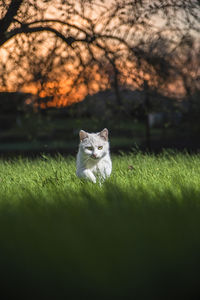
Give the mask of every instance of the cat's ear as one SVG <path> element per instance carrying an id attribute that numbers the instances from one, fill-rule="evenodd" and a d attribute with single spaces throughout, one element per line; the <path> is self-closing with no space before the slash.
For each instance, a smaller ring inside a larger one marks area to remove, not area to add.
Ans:
<path id="1" fill-rule="evenodd" d="M 88 136 L 87 132 L 83 131 L 85 130 L 80 130 L 79 134 L 80 140 L 80 141 L 84 141 L 82 140 L 88 137 Z"/>
<path id="2" fill-rule="evenodd" d="M 108 130 L 109 129 L 105 128 L 100 132 L 100 136 L 105 140 L 108 141 Z"/>

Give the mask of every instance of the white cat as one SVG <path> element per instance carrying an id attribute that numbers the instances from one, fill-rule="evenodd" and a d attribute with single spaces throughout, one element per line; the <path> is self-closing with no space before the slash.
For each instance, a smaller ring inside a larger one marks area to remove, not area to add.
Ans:
<path id="1" fill-rule="evenodd" d="M 98 177 L 100 181 L 110 176 L 112 169 L 112 164 L 109 152 L 108 131 L 105 127 L 101 132 L 95 133 L 88 133 L 82 130 L 79 132 L 80 140 L 79 148 L 77 156 L 77 168 L 76 173 L 78 177 L 87 179 L 95 183 L 96 183 Z"/>

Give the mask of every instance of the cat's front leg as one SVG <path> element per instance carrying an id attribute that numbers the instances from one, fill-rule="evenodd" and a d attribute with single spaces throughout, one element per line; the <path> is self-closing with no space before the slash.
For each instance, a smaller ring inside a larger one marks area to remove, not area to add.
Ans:
<path id="1" fill-rule="evenodd" d="M 82 176 L 82 177 L 91 181 L 94 183 L 96 183 L 96 178 L 92 172 L 90 171 L 92 170 L 86 169 L 84 171 L 83 169 Z"/>
<path id="2" fill-rule="evenodd" d="M 103 177 L 103 181 L 104 180 L 109 177 L 110 177 L 112 170 L 112 165 L 111 161 L 107 161 L 109 162 L 105 162 L 102 167 L 101 174 L 101 176 Z"/>

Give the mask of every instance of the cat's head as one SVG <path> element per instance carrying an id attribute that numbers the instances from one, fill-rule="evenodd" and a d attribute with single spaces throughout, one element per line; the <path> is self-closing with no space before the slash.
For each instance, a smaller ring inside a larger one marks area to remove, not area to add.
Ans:
<path id="1" fill-rule="evenodd" d="M 95 159 L 99 159 L 103 157 L 109 150 L 108 133 L 108 129 L 106 128 L 101 131 L 102 132 L 94 133 L 90 133 L 83 131 L 85 130 L 80 130 L 79 134 L 80 138 L 80 144 L 79 146 L 86 156 L 87 156 L 95 160 Z"/>

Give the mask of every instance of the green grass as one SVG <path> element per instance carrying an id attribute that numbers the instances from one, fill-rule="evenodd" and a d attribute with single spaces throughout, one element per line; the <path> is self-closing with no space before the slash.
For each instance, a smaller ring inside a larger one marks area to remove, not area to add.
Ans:
<path id="1" fill-rule="evenodd" d="M 75 159 L 71 157 L 64 158 L 58 155 L 55 159 L 44 155 L 34 160 L 19 158 L 14 160 L 0 161 L 0 260 L 1 282 L 6 292 L 14 298 L 17 294 L 28 299 L 112 299 L 198 299 L 199 294 L 200 218 L 200 154 L 193 155 L 168 152 L 167 151 L 158 156 L 138 153 L 113 157 L 113 174 L 102 186 L 79 180 L 75 175 Z"/>

